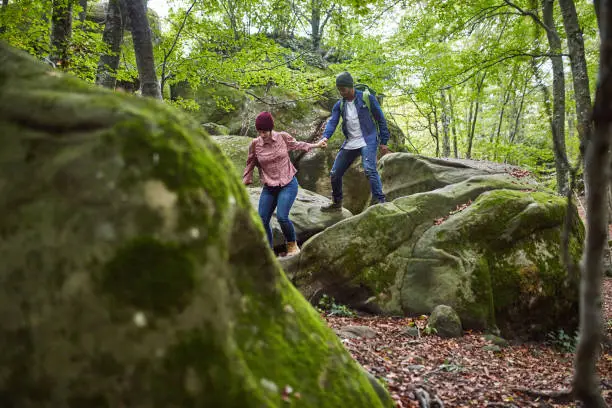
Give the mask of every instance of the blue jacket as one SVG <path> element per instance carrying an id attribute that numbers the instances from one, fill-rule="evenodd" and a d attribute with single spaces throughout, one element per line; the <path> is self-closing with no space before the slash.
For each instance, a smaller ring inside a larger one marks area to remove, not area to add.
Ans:
<path id="1" fill-rule="evenodd" d="M 372 111 L 371 116 L 367 106 L 363 100 L 363 92 L 355 89 L 355 104 L 357 108 L 362 134 L 368 146 L 377 146 L 379 142 L 376 125 L 372 119 L 372 116 L 378 122 L 380 133 L 380 145 L 386 145 L 390 136 L 384 115 L 378 102 L 375 96 L 370 94 L 370 103 Z M 344 112 L 340 113 L 340 108 L 341 100 L 338 100 L 333 107 L 331 117 L 327 123 L 323 135 L 324 138 L 329 139 L 335 131 L 341 116 L 344 117 Z M 342 131 L 346 138 L 347 134 L 346 127 L 346 123 L 343 119 L 342 124 Z M 342 148 L 346 144 L 346 140 L 342 143 Z M 346 103 L 343 108 L 346 109 Z"/>

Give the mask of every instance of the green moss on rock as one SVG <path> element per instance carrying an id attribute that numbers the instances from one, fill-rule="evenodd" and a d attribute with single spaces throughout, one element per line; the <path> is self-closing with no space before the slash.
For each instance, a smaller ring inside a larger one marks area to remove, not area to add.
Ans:
<path id="1" fill-rule="evenodd" d="M 165 313 L 175 310 L 181 311 L 189 301 L 195 289 L 196 281 L 195 273 L 196 262 L 186 250 L 173 243 L 163 243 L 151 238 L 143 237 L 134 240 L 118 250 L 115 255 L 104 267 L 100 282 L 101 290 L 127 305 L 159 313 Z"/>
<path id="2" fill-rule="evenodd" d="M 0 170 L 0 187 L 5 192 L 0 211 L 12 214 L 0 221 L 2 235 L 0 278 L 7 284 L 0 286 L 0 337 L 9 352 L 1 354 L 0 398 L 6 406 L 84 406 L 115 407 L 124 405 L 149 407 L 190 406 L 242 408 L 286 406 L 281 396 L 286 384 L 302 395 L 292 397 L 292 404 L 301 407 L 335 407 L 340 404 L 358 407 L 391 407 L 377 396 L 366 375 L 308 303 L 288 282 L 265 241 L 263 229 L 237 176 L 228 170 L 233 165 L 195 121 L 163 103 L 97 88 L 55 71 L 0 43 Z"/>
<path id="3" fill-rule="evenodd" d="M 305 243 L 298 261 L 289 265 L 294 281 L 308 298 L 321 291 L 352 307 L 361 308 L 370 300 L 385 313 L 428 314 L 437 304 L 447 304 L 456 310 L 466 328 L 514 331 L 525 314 L 529 315 L 527 329 L 531 334 L 541 333 L 554 325 L 570 327 L 576 323 L 577 283 L 568 277 L 561 259 L 560 235 L 564 221 L 566 206 L 565 199 L 543 191 L 525 191 L 529 186 L 505 174 L 475 176 L 432 191 L 399 198 L 390 203 L 371 207 L 361 214 L 334 225 Z M 574 213 L 575 221 L 570 232 L 571 260 L 579 260 L 584 227 Z M 460 211 L 455 210 L 471 201 L 470 205 Z"/>

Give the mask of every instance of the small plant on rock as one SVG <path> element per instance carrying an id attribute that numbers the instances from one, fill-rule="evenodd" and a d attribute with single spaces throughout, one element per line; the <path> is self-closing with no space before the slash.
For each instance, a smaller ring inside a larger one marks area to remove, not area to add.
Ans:
<path id="1" fill-rule="evenodd" d="M 560 330 L 549 332 L 547 335 L 547 342 L 555 348 L 564 353 L 574 353 L 576 346 L 578 342 L 578 331 L 575 332 L 573 336 L 567 333 L 562 329 L 558 329 Z"/>
<path id="2" fill-rule="evenodd" d="M 321 298 L 318 303 L 317 309 L 320 313 L 324 313 L 328 316 L 353 317 L 356 316 L 355 312 L 345 305 L 339 304 L 336 303 L 334 298 L 324 294 Z"/>

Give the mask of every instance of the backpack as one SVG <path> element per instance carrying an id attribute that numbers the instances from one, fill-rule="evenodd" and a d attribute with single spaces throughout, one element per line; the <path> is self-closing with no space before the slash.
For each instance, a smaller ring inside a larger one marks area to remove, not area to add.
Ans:
<path id="1" fill-rule="evenodd" d="M 380 105 L 380 98 L 377 94 L 376 91 L 371 88 L 366 84 L 356 83 L 354 88 L 363 92 L 363 99 L 370 113 L 371 118 L 375 125 L 377 130 L 377 136 L 380 137 L 379 125 L 372 114 L 371 103 L 369 96 L 374 95 L 379 103 Z M 341 99 L 340 106 L 340 111 L 342 119 L 344 120 L 343 116 L 344 112 L 344 99 Z"/>

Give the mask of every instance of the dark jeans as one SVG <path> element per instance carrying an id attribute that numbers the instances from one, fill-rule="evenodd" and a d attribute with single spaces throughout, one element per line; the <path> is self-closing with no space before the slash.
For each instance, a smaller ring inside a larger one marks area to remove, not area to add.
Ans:
<path id="1" fill-rule="evenodd" d="M 342 188 L 342 178 L 345 172 L 358 157 L 362 156 L 362 163 L 365 174 L 369 179 L 372 195 L 378 202 L 385 202 L 385 197 L 382 190 L 382 183 L 379 175 L 377 171 L 377 159 L 376 155 L 378 146 L 366 146 L 362 148 L 352 150 L 340 149 L 336 157 L 330 174 L 331 178 L 332 194 L 334 202 L 342 199 L 343 195 Z"/>
<path id="2" fill-rule="evenodd" d="M 270 225 L 270 221 L 275 209 L 277 210 L 277 219 L 287 242 L 296 241 L 295 231 L 292 223 L 289 218 L 289 212 L 296 198 L 298 190 L 298 183 L 295 177 L 286 185 L 281 187 L 277 186 L 273 187 L 264 185 L 260 197 L 258 209 L 259 214 L 262 220 L 270 247 L 273 248 L 272 231 Z"/>

